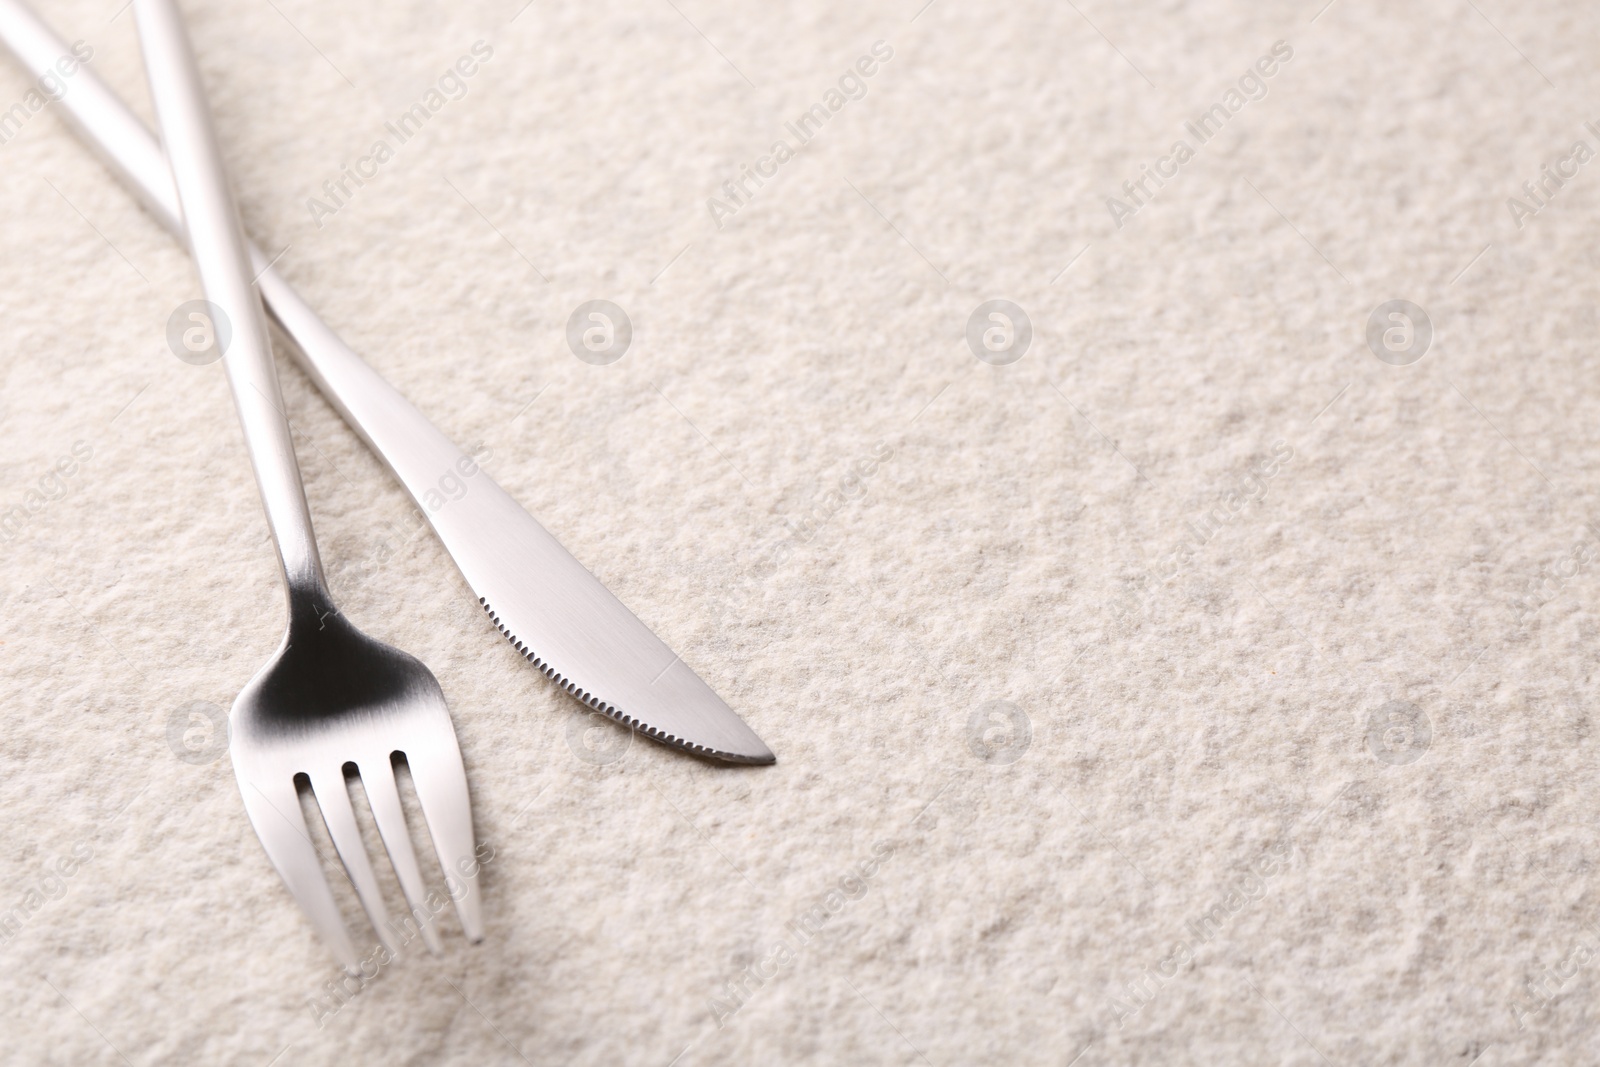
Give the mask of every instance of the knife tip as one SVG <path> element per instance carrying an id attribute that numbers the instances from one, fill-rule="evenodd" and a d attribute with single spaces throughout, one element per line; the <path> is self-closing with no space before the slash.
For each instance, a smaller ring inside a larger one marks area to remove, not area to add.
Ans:
<path id="1" fill-rule="evenodd" d="M 709 747 L 691 744 L 679 744 L 682 749 L 721 763 L 749 766 L 767 766 L 777 763 L 775 754 L 752 732 L 744 742 L 736 748 Z"/>

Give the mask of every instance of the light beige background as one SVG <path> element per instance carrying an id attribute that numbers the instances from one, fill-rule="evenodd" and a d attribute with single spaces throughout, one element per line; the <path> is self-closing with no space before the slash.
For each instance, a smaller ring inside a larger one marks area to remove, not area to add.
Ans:
<path id="1" fill-rule="evenodd" d="M 638 741 L 608 764 L 586 746 L 614 744 L 499 638 L 432 535 L 405 537 L 409 501 L 288 361 L 283 378 L 324 555 L 351 618 L 432 665 L 456 716 L 484 842 L 488 942 L 395 962 L 331 1018 L 312 1006 L 338 972 L 271 871 L 247 824 L 226 758 L 180 759 L 189 704 L 226 705 L 280 639 L 282 594 L 220 368 L 181 364 L 165 347 L 167 314 L 199 291 L 185 258 L 46 111 L 0 148 L 0 511 L 20 504 L 77 441 L 93 456 L 1 551 L 0 910 L 39 905 L 0 950 L 0 1061 L 11 1064 L 677 1063 L 1504 1064 L 1593 1062 L 1600 945 L 1594 757 L 1600 394 L 1594 389 L 1600 163 L 1590 163 L 1520 230 L 1506 203 L 1598 121 L 1600 14 L 1589 4 L 1287 2 L 714 4 L 703 0 L 346 3 L 186 2 L 248 228 L 329 322 L 454 438 L 493 450 L 486 467 L 740 710 L 780 756 L 772 769 L 723 769 Z M 720 230 L 704 203 L 880 39 L 895 55 L 820 136 Z M 1280 39 L 1294 57 L 1149 205 L 1118 230 L 1104 203 Z M 494 58 L 349 204 L 318 228 L 305 203 L 479 39 Z M 111 0 L 71 0 L 48 16 L 148 116 L 131 14 Z M 861 891 L 719 1027 L 712 1006 L 878 848 L 885 855 Z M 566 349 L 566 317 L 591 297 L 623 305 L 636 335 L 620 363 L 591 368 Z M 1368 314 L 1397 297 L 1425 307 L 1437 336 L 1419 363 L 1390 367 L 1366 348 Z M 962 340 L 972 310 L 997 297 L 1025 308 L 1035 336 L 1014 365 L 981 364 Z M 1294 455 L 1171 579 L 1164 560 L 1282 441 Z M 1368 722 L 1395 700 L 1420 709 L 1432 736 L 1387 734 L 1414 762 L 1378 760 Z M 841 507 L 826 495 L 878 446 L 894 453 Z M 1174 946 L 1219 905 L 1220 930 L 1179 966 Z M 986 717 L 994 700 L 1022 709 L 1029 740 Z M 22 99 L 28 79 L 4 66 L 0 106 Z M 93 855 L 62 882 L 47 872 L 76 848 Z M 829 518 L 806 540 L 786 532 L 819 507 Z"/>

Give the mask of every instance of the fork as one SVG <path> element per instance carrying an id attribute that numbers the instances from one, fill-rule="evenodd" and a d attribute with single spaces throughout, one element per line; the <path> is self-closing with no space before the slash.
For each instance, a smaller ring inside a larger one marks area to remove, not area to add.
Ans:
<path id="1" fill-rule="evenodd" d="M 435 917 L 446 906 L 442 895 L 426 890 L 397 789 L 394 757 L 404 756 L 463 931 L 474 942 L 483 938 L 477 862 L 466 775 L 453 724 L 437 679 L 419 660 L 361 633 L 337 611 L 326 586 L 271 350 L 264 311 L 250 272 L 248 253 L 189 40 L 173 0 L 133 0 L 147 75 L 203 291 L 216 321 L 213 326 L 281 567 L 290 611 L 286 634 L 277 654 L 244 686 L 230 713 L 230 753 L 248 817 L 270 860 L 324 942 L 347 970 L 358 969 L 358 957 L 323 870 L 300 805 L 299 784 L 307 781 L 345 870 L 383 947 L 397 953 L 396 930 L 419 934 L 430 951 L 440 951 Z M 347 779 L 354 768 L 415 924 L 391 924 L 354 812 Z"/>

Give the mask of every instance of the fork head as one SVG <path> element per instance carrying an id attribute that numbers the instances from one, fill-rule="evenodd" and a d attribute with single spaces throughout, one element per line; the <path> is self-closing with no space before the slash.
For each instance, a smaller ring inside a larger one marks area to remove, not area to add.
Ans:
<path id="1" fill-rule="evenodd" d="M 432 953 L 440 949 L 434 920 L 451 899 L 467 938 L 479 942 L 483 936 L 475 846 L 466 776 L 453 724 L 436 678 L 419 660 L 363 634 L 330 607 L 294 611 L 283 647 L 240 693 L 230 714 L 230 754 L 249 818 L 272 863 L 320 936 L 347 970 L 359 967 L 358 956 L 325 878 L 300 805 L 297 780 L 307 779 L 339 856 L 382 945 L 393 954 L 401 941 L 419 935 Z M 366 795 L 372 815 L 411 912 L 407 920 L 390 921 L 352 809 L 346 774 L 353 768 Z M 394 773 L 394 757 L 404 755 L 444 876 L 445 891 L 427 891 L 402 811 Z"/>

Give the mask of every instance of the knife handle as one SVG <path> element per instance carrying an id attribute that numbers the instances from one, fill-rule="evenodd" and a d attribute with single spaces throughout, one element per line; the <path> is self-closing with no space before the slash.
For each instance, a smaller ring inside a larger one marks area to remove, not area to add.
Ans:
<path id="1" fill-rule="evenodd" d="M 267 311 L 293 342 L 290 353 L 339 413 L 394 474 L 431 522 L 432 509 L 424 503 L 442 478 L 472 462 L 464 452 L 350 348 L 344 344 L 276 270 L 257 246 L 249 244 L 249 255 Z M 187 248 L 181 209 L 166 155 L 147 127 L 86 64 L 64 79 L 68 89 L 55 103 L 70 126 L 156 219 Z M 70 57 L 69 46 L 22 0 L 0 0 L 0 43 L 35 77 L 52 70 L 62 57 Z"/>

